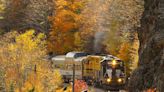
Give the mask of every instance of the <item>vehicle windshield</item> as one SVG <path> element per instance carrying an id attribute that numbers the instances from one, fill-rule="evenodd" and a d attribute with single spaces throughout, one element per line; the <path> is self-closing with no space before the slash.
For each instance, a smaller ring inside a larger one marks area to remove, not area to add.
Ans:
<path id="1" fill-rule="evenodd" d="M 112 69 L 107 69 L 106 73 L 109 78 L 112 78 Z"/>
<path id="2" fill-rule="evenodd" d="M 117 69 L 113 70 L 109 68 L 109 69 L 106 70 L 105 77 L 113 78 L 111 77 L 115 76 L 118 77 L 122 77 L 124 75 L 122 71 L 119 69 Z"/>

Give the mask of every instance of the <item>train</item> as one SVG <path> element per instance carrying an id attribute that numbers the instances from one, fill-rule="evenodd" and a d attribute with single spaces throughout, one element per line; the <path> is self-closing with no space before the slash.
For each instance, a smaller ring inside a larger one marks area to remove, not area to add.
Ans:
<path id="1" fill-rule="evenodd" d="M 55 69 L 59 69 L 60 72 L 63 77 L 63 80 L 66 82 L 71 82 L 73 78 L 73 64 L 75 67 L 75 78 L 77 79 L 86 81 L 89 85 L 101 86 L 102 87 L 105 89 L 110 90 L 115 90 L 124 89 L 127 81 L 127 79 L 125 71 L 126 70 L 125 67 L 124 62 L 120 59 L 119 58 L 112 55 L 104 54 L 103 56 L 102 54 L 96 55 L 88 54 L 84 52 L 70 52 L 65 55 L 60 55 L 56 56 L 51 59 L 53 64 L 53 66 Z"/>

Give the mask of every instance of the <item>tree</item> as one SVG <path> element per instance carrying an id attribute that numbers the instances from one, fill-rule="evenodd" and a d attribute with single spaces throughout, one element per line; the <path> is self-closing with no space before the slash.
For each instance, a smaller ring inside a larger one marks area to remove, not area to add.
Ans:
<path id="1" fill-rule="evenodd" d="M 4 74 L 5 74 L 4 71 L 4 69 L 3 71 L 1 67 L 0 69 L 0 90 L 1 92 L 5 92 L 5 90 L 6 92 L 5 87 Z"/>
<path id="2" fill-rule="evenodd" d="M 30 30 L 22 34 L 20 34 L 17 32 L 10 32 L 1 36 L 0 44 L 0 67 L 1 67 L 3 71 L 5 76 L 1 76 L 4 78 L 5 83 L 6 91 L 9 91 L 11 87 L 15 89 L 13 90 L 20 92 L 29 90 L 33 88 L 34 86 L 35 90 L 40 90 L 40 92 L 44 92 L 47 90 L 55 90 L 56 87 L 62 82 L 60 74 L 56 71 L 53 71 L 49 66 L 51 65 L 47 62 L 45 62 L 44 58 L 46 54 L 46 47 L 45 35 L 41 33 L 37 34 L 36 35 L 34 30 Z M 25 87 L 23 86 L 27 84 L 28 84 L 32 86 L 33 87 Z"/>
<path id="3" fill-rule="evenodd" d="M 36 92 L 46 92 L 44 91 L 56 92 L 57 88 L 62 85 L 62 78 L 59 72 L 60 71 L 51 71 L 51 69 L 47 68 L 45 68 L 46 66 L 44 65 L 40 65 L 42 66 L 38 66 L 39 70 L 38 68 L 36 72 L 31 72 L 21 89 L 22 89 L 23 92 L 24 92 L 28 91 L 27 92 L 31 91 Z M 19 89 L 16 90 L 19 92 Z M 43 66 L 44 68 L 42 68 Z"/>
<path id="4" fill-rule="evenodd" d="M 104 18 L 107 14 L 107 13 L 106 9 L 107 10 L 109 5 L 109 1 L 105 1 L 97 0 L 96 2 L 93 0 L 89 0 L 86 4 L 83 11 L 82 12 L 82 25 L 80 29 L 80 38 L 81 36 L 84 51 L 88 52 L 89 53 L 98 53 L 103 52 L 99 49 L 102 47 L 104 41 L 103 41 L 105 37 L 103 37 L 105 33 L 105 31 L 108 31 L 108 28 L 104 27 L 104 23 L 105 25 L 109 22 L 104 19 Z"/>
<path id="5" fill-rule="evenodd" d="M 0 0 L 0 21 L 3 20 L 4 17 L 3 16 L 4 11 L 5 7 L 5 2 L 4 4 L 5 1 L 4 0 Z M 4 31 L 0 26 L 0 34 L 1 36 L 4 32 Z"/>
<path id="6" fill-rule="evenodd" d="M 78 31 L 79 27 L 79 22 L 81 19 L 80 13 L 81 11 L 82 6 L 83 6 L 81 1 L 65 0 L 56 0 L 55 3 L 56 7 L 55 8 L 54 14 L 51 18 L 50 16 L 50 20 L 52 23 L 52 25 L 50 34 L 49 43 L 48 47 L 50 52 L 53 52 L 57 54 L 63 54 L 68 52 L 74 50 L 75 45 L 74 42 L 75 39 L 74 34 Z"/>
<path id="7" fill-rule="evenodd" d="M 0 19 L 2 19 L 3 18 L 1 14 L 4 12 L 4 7 L 5 9 L 4 2 L 3 0 L 0 0 Z"/>
<path id="8" fill-rule="evenodd" d="M 107 41 L 106 40 L 107 48 L 109 48 L 109 52 L 111 52 L 111 50 L 113 50 L 111 54 L 113 54 L 113 52 L 115 52 L 114 54 L 117 55 L 119 50 L 120 46 L 119 44 L 126 43 L 128 40 L 129 44 L 131 44 L 129 40 L 130 40 L 129 38 L 132 32 L 130 31 L 136 31 L 136 28 L 140 26 L 140 22 L 139 20 L 143 11 L 143 2 L 139 0 L 138 1 L 134 0 L 118 0 L 111 2 L 109 10 L 109 16 L 105 19 L 110 21 L 109 26 L 110 30 L 108 36 L 109 34 Z M 113 44 L 111 43 L 117 43 L 115 44 L 111 45 Z"/>
<path id="9" fill-rule="evenodd" d="M 84 43 L 83 42 L 84 50 L 85 50 L 92 53 L 107 53 L 105 52 L 115 55 L 117 55 L 119 51 L 120 45 L 121 44 L 128 39 L 125 38 L 128 36 L 126 36 L 129 31 L 136 28 L 136 27 L 140 26 L 139 23 L 140 25 L 139 19 L 142 13 L 143 9 L 142 2 L 140 2 L 136 0 L 105 0 L 107 1 L 97 0 L 96 2 L 93 0 L 89 0 L 86 5 L 83 11 L 82 12 L 82 27 L 79 29 L 81 30 L 80 32 L 81 36 L 80 36 Z M 104 48 L 106 49 L 101 49 Z"/>
<path id="10" fill-rule="evenodd" d="M 22 27 L 24 25 L 23 22 L 23 21 L 25 17 L 25 11 L 26 13 L 25 9 L 27 5 L 27 1 L 26 3 L 25 0 L 6 0 L 4 12 L 2 15 L 3 15 L 3 19 L 1 20 L 0 21 L 0 27 L 4 29 L 6 31 L 10 31 L 12 29 L 16 29 Z"/>
<path id="11" fill-rule="evenodd" d="M 6 0 L 5 2 L 5 6 L 4 13 L 2 15 L 3 19 L 0 20 L 0 27 L 4 29 L 6 31 L 11 31 L 12 29 L 16 30 L 21 31 L 28 29 L 35 29 L 36 31 L 40 31 L 46 33 L 48 33 L 50 27 L 50 23 L 48 21 L 48 16 L 52 15 L 53 5 L 52 0 Z"/>
<path id="12" fill-rule="evenodd" d="M 131 59 L 131 55 L 130 48 L 131 50 L 130 46 L 132 46 L 127 42 L 128 43 L 123 43 L 121 46 L 120 51 L 119 49 L 119 54 L 117 55 L 122 61 L 123 59 L 123 61 L 125 65 L 125 70 L 127 71 L 125 71 L 127 76 L 131 76 L 130 75 L 132 71 L 132 63 L 133 63 Z"/>
<path id="13" fill-rule="evenodd" d="M 48 19 L 49 16 L 51 16 L 54 8 L 53 1 L 55 0 L 25 0 L 29 2 L 27 7 L 26 8 L 26 13 L 25 11 L 26 16 L 25 20 L 25 24 L 24 28 L 20 28 L 23 29 L 33 28 L 34 29 L 45 33 L 48 34 L 50 30 L 50 23 Z"/>

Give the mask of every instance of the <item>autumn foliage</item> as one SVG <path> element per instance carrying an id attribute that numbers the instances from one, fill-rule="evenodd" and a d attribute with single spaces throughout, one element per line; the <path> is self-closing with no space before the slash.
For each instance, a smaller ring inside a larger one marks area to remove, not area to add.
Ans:
<path id="1" fill-rule="evenodd" d="M 61 54 L 62 55 L 67 53 L 71 51 L 79 51 L 86 52 L 92 54 L 99 53 L 106 54 L 110 54 L 118 57 L 125 62 L 127 73 L 129 76 L 132 69 L 132 65 L 135 61 L 135 66 L 137 66 L 138 56 L 138 46 L 139 46 L 137 33 L 136 28 L 140 26 L 139 19 L 142 13 L 143 9 L 143 4 L 142 0 L 0 0 L 0 88 L 2 87 L 5 91 L 30 92 L 55 92 L 62 83 L 61 76 L 58 71 L 52 69 L 51 64 L 45 60 L 45 56 L 49 53 L 53 53 L 57 55 Z M 88 88 L 85 82 L 76 79 L 75 86 L 75 91 L 79 92 L 83 90 L 83 88 Z M 72 90 L 71 85 L 70 89 Z"/>
<path id="2" fill-rule="evenodd" d="M 4 86 L 5 84 L 4 90 L 10 92 L 16 91 L 17 92 L 27 92 L 31 90 L 33 90 L 37 92 L 44 92 L 48 90 L 50 91 L 54 91 L 62 82 L 60 74 L 59 75 L 58 71 L 53 70 L 50 68 L 50 64 L 47 62 L 45 62 L 44 58 L 46 53 L 46 49 L 45 44 L 46 46 L 45 35 L 41 33 L 34 35 L 35 31 L 34 30 L 30 30 L 22 34 L 20 34 L 14 31 L 1 36 L 0 45 L 0 65 L 1 73 L 3 73 L 4 74 L 0 76 L 1 80 L 3 79 L 4 81 Z"/>
<path id="3" fill-rule="evenodd" d="M 82 80 L 75 80 L 74 91 L 76 92 L 78 92 L 87 91 L 85 90 L 89 91 L 88 88 L 88 86 L 86 82 Z M 67 90 L 64 91 L 66 92 L 72 92 L 73 88 L 72 90 L 73 85 L 71 84 L 67 86 Z M 59 92 L 64 92 L 62 90 L 58 90 L 60 91 L 56 91 Z"/>
<path id="4" fill-rule="evenodd" d="M 88 86 L 87 86 L 86 82 L 85 82 L 82 80 L 76 80 L 75 83 L 75 92 L 80 92 L 86 90 L 88 90 Z"/>
<path id="5" fill-rule="evenodd" d="M 49 40 L 48 47 L 49 51 L 53 52 L 57 54 L 63 54 L 68 52 L 74 50 L 75 46 L 75 42 L 74 44 L 75 38 L 75 34 L 78 30 L 80 26 L 80 22 L 79 21 L 81 20 L 80 11 L 81 13 L 82 3 L 80 1 L 66 0 L 56 0 L 55 3 L 55 7 L 56 5 L 54 12 L 54 16 L 53 16 L 49 18 L 52 23 L 52 25 Z"/>

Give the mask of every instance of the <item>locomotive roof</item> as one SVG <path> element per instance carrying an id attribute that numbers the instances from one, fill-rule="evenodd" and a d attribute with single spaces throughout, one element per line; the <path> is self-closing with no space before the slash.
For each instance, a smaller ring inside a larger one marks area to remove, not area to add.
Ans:
<path id="1" fill-rule="evenodd" d="M 103 56 L 98 55 L 87 55 L 87 57 L 96 57 L 99 58 Z"/>
<path id="2" fill-rule="evenodd" d="M 117 60 L 122 60 L 120 59 L 119 58 L 112 55 L 105 55 L 107 56 L 103 56 L 103 60 L 100 62 L 104 62 L 106 60 L 114 60 L 112 59 Z"/>
<path id="3" fill-rule="evenodd" d="M 82 60 L 86 58 L 87 57 L 79 57 L 73 60 L 75 61 L 79 62 L 77 61 L 81 62 L 84 61 Z"/>

